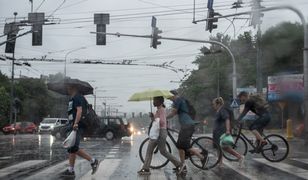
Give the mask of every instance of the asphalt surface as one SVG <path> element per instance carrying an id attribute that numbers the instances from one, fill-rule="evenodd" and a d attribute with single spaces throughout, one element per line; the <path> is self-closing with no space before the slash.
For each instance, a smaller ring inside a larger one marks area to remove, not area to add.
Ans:
<path id="1" fill-rule="evenodd" d="M 173 165 L 169 163 L 161 169 L 151 170 L 151 175 L 147 176 L 140 176 L 136 173 L 142 167 L 138 152 L 139 146 L 146 137 L 146 135 L 135 135 L 131 137 L 126 137 L 119 140 L 108 141 L 104 139 L 87 139 L 81 143 L 81 147 L 94 157 L 96 157 L 101 161 L 99 169 L 95 175 L 91 175 L 91 168 L 89 162 L 78 158 L 75 169 L 76 175 L 76 179 L 90 180 L 99 179 L 112 179 L 116 180 L 127 179 L 131 180 L 142 179 L 152 180 L 171 179 L 191 179 L 195 180 L 212 179 L 229 179 L 243 180 L 250 179 L 275 179 L 279 180 L 290 179 L 308 179 L 308 157 L 306 152 L 307 146 L 303 145 L 303 141 L 296 139 L 290 141 L 291 150 L 287 159 L 278 163 L 271 163 L 264 159 L 261 155 L 248 154 L 245 159 L 245 167 L 239 168 L 237 162 L 232 162 L 225 160 L 223 166 L 208 170 L 201 170 L 195 167 L 187 159 L 188 171 L 187 176 L 178 176 L 172 171 Z M 0 135 L 0 179 L 24 179 L 29 180 L 42 179 L 46 180 L 65 179 L 75 179 L 73 178 L 65 178 L 60 175 L 68 167 L 67 155 L 66 150 L 61 147 L 62 141 L 55 140 L 53 137 L 47 134 L 39 135 L 32 135 L 21 134 L 17 135 Z M 178 158 L 176 149 L 172 145 L 173 153 Z"/>

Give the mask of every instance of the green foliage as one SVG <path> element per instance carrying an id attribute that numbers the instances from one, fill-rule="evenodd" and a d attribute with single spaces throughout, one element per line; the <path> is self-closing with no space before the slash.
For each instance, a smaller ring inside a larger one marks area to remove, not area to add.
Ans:
<path id="1" fill-rule="evenodd" d="M 201 47 L 200 52 L 196 57 L 193 63 L 197 65 L 198 69 L 193 71 L 189 77 L 181 84 L 180 89 L 181 93 L 193 103 L 198 113 L 197 115 L 200 120 L 212 113 L 211 100 L 219 95 L 224 98 L 226 103 L 231 102 L 232 88 L 232 62 L 230 56 L 222 49 L 216 45 L 211 45 L 209 48 L 205 47 Z M 303 29 L 300 24 L 283 23 L 271 28 L 264 33 L 261 38 L 261 57 L 263 80 L 263 86 L 266 87 L 267 83 L 267 76 L 282 72 L 302 72 L 302 67 Z M 230 48 L 236 59 L 237 71 L 237 86 L 242 87 L 255 86 L 256 82 L 256 64 L 257 50 L 256 37 L 253 36 L 251 32 L 245 32 L 238 36 L 236 40 L 231 40 L 229 36 L 225 36 L 221 34 L 217 34 L 215 37 L 211 37 L 211 40 L 222 42 Z"/>
<path id="2" fill-rule="evenodd" d="M 1 87 L 0 88 L 0 127 L 1 127 L 7 124 L 9 119 L 8 120 L 9 113 L 10 101 L 10 97 L 9 95 L 3 86 Z"/>

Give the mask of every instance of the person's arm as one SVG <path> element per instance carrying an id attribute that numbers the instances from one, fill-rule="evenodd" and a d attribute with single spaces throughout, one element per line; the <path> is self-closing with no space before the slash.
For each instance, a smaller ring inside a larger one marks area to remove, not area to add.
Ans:
<path id="1" fill-rule="evenodd" d="M 177 110 L 178 109 L 172 108 L 171 112 L 167 115 L 166 119 L 169 119 L 173 117 L 177 114 Z"/>
<path id="2" fill-rule="evenodd" d="M 249 109 L 249 107 L 245 104 L 244 110 L 243 111 L 240 115 L 238 119 L 238 121 L 241 121 L 244 116 L 248 113 Z"/>
<path id="3" fill-rule="evenodd" d="M 78 124 L 81 118 L 82 114 L 82 106 L 78 106 L 77 109 L 76 118 L 74 122 L 73 128 L 76 129 L 78 128 Z"/>
<path id="4" fill-rule="evenodd" d="M 226 134 L 229 134 L 227 135 L 231 134 L 231 125 L 229 117 L 227 120 L 226 118 Z"/>

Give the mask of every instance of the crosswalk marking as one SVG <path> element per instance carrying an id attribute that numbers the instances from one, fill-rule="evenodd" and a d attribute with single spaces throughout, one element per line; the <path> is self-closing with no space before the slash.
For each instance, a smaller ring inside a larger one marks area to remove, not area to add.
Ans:
<path id="1" fill-rule="evenodd" d="M 87 174 L 80 178 L 80 180 L 106 180 L 110 179 L 111 176 L 118 166 L 120 164 L 121 160 L 122 159 L 106 159 L 101 162 L 99 167 L 97 171 L 94 175 L 91 175 L 91 171 L 90 170 Z"/>
<path id="2" fill-rule="evenodd" d="M 308 159 L 292 158 L 291 160 L 293 160 L 298 161 L 303 163 L 308 164 Z"/>
<path id="3" fill-rule="evenodd" d="M 222 162 L 229 168 L 240 174 L 240 175 L 245 177 L 246 178 L 250 179 L 251 180 L 258 180 L 258 178 L 250 174 L 249 173 L 248 171 L 243 168 L 238 167 L 238 165 L 236 166 L 232 165 L 230 162 L 226 161 Z"/>
<path id="4" fill-rule="evenodd" d="M 65 171 L 68 165 L 68 161 L 66 160 L 64 161 L 62 161 L 62 162 L 48 168 L 33 175 L 23 180 L 41 180 L 43 176 L 44 178 L 45 179 L 51 179 L 55 178 L 55 175 L 60 174 Z M 80 167 L 82 163 L 86 163 L 88 161 L 79 159 L 76 161 L 75 168 L 76 169 L 78 169 L 79 165 Z M 78 172 L 77 170 L 76 173 Z"/>
<path id="5" fill-rule="evenodd" d="M 282 162 L 278 163 L 272 163 L 264 159 L 260 158 L 254 158 L 255 161 L 265 164 L 272 167 L 280 170 L 291 174 L 298 177 L 305 179 L 308 179 L 308 171 L 304 169 Z"/>
<path id="6" fill-rule="evenodd" d="M 0 179 L 10 174 L 13 174 L 21 169 L 29 168 L 29 167 L 37 165 L 42 163 L 46 161 L 47 160 L 28 160 L 30 161 L 25 161 L 12 166 L 7 167 L 2 169 L 0 169 Z"/>

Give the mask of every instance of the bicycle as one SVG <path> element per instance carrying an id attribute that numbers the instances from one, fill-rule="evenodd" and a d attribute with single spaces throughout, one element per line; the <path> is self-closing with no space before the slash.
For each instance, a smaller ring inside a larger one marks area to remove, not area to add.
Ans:
<path id="1" fill-rule="evenodd" d="M 206 136 L 198 137 L 194 137 L 193 135 L 191 143 L 191 147 L 198 148 L 203 156 L 207 157 L 208 158 L 207 163 L 203 166 L 201 161 L 198 157 L 193 155 L 188 152 L 184 153 L 186 154 L 185 160 L 189 158 L 193 165 L 200 169 L 207 170 L 212 168 L 216 166 L 220 161 L 222 157 L 222 152 L 220 146 L 214 142 L 212 138 Z M 152 160 L 151 163 L 150 168 L 154 169 L 158 169 L 163 167 L 167 165 L 169 161 L 168 159 L 167 159 L 159 153 L 158 147 L 156 146 L 153 152 Z M 139 156 L 142 162 L 144 163 L 145 156 L 148 143 L 150 139 L 146 138 L 141 144 L 139 148 Z M 176 141 L 174 137 L 172 136 L 171 132 L 178 133 L 179 132 L 173 129 L 167 128 L 167 130 L 168 136 L 173 144 L 176 145 Z M 166 147 L 168 152 L 171 153 L 172 151 L 169 143 L 166 140 Z"/>
<path id="2" fill-rule="evenodd" d="M 263 146 L 262 146 L 261 150 L 258 146 L 259 142 L 257 141 L 256 140 L 256 144 L 246 136 L 244 135 L 242 131 L 243 127 L 243 123 L 239 123 L 238 128 L 239 126 L 238 132 L 232 134 L 234 141 L 232 148 L 238 152 L 239 153 L 245 156 L 248 152 L 248 148 L 247 142 L 253 148 L 249 152 L 253 154 L 254 153 L 258 154 L 261 153 L 264 158 L 271 162 L 279 162 L 283 160 L 288 156 L 289 152 L 289 145 L 285 138 L 277 134 L 273 134 L 265 135 L 263 131 L 264 130 L 260 131 L 261 136 L 266 140 L 267 144 Z M 227 159 L 231 161 L 237 161 L 237 158 L 231 155 L 226 152 L 223 152 L 223 156 Z"/>

